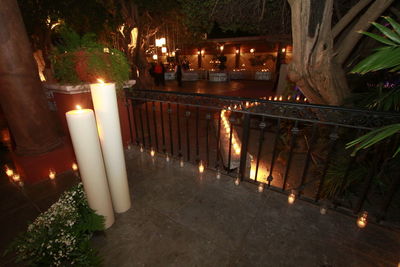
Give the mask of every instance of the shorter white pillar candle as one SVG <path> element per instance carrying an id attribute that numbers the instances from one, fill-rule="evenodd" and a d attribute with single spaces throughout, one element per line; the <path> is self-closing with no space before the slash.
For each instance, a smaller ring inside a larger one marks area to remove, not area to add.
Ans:
<path id="1" fill-rule="evenodd" d="M 78 163 L 83 184 L 85 190 L 89 205 L 96 213 L 105 217 L 105 227 L 108 228 L 114 223 L 114 216 L 111 198 L 106 175 L 98 134 L 93 111 L 90 109 L 76 109 L 78 110 L 67 111 L 66 117 L 72 142 L 76 157 Z"/>

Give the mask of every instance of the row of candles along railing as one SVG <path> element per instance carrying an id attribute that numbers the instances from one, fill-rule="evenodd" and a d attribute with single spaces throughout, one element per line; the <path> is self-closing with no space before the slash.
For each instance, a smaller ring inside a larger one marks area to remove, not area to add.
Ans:
<path id="1" fill-rule="evenodd" d="M 229 119 L 229 115 L 231 112 L 241 108 L 238 106 L 233 105 L 221 110 L 220 116 L 223 130 L 220 137 L 226 137 L 226 142 L 231 143 L 228 145 L 233 147 L 233 153 L 237 155 L 241 155 L 241 141 Z M 251 156 L 251 163 L 249 175 L 249 178 L 257 182 L 257 177 L 265 176 L 265 172 L 263 175 Z M 284 96 L 277 96 L 273 97 L 269 97 L 268 100 L 279 101 L 291 101 L 300 102 L 307 102 L 306 98 L 301 99 L 301 96 L 293 97 L 289 96 L 284 100 Z M 368 219 L 368 211 L 362 211 L 357 218 L 356 223 L 359 228 L 363 228 L 366 227 Z M 295 201 L 298 194 L 297 189 L 292 189 L 288 195 L 288 203 L 292 205 Z M 201 175 L 204 172 L 208 163 L 200 159 L 198 161 L 198 170 Z M 326 214 L 328 210 L 328 203 L 322 202 L 320 209 L 321 214 Z M 265 186 L 265 182 L 259 182 L 257 188 L 260 193 L 264 192 Z M 240 184 L 241 180 L 239 172 L 237 172 L 237 175 L 234 180 L 234 184 L 238 186 Z M 150 147 L 150 155 L 153 159 L 157 153 L 154 147 Z M 182 155 L 178 158 L 180 167 L 184 167 L 184 159 Z M 247 109 L 258 104 L 257 102 L 253 103 L 246 102 L 245 105 Z M 168 152 L 164 151 L 166 161 L 170 163 L 171 157 Z M 217 167 L 216 172 L 216 178 L 220 180 L 221 174 L 220 168 Z M 143 144 L 139 144 L 140 152 L 145 152 L 145 148 Z M 267 97 L 263 97 L 262 100 L 267 100 Z M 130 145 L 127 149 L 131 149 Z M 267 168 L 267 174 L 269 171 Z"/>
<path id="2" fill-rule="evenodd" d="M 368 221 L 368 211 L 362 211 L 356 219 L 356 223 L 359 228 L 366 228 Z M 297 192 L 294 188 L 288 196 L 288 204 L 293 205 L 296 200 Z M 206 168 L 205 163 L 200 159 L 198 166 L 199 175 L 203 174 Z M 328 211 L 328 206 L 325 201 L 320 208 L 320 214 L 325 215 Z M 265 188 L 265 184 L 261 182 L 258 185 L 257 190 L 259 193 L 263 193 Z M 234 180 L 234 184 L 239 187 L 241 180 L 238 175 Z M 156 152 L 154 148 L 150 148 L 150 155 L 153 159 L 156 155 Z M 221 178 L 221 173 L 219 169 L 217 169 L 216 174 L 216 178 L 219 179 Z M 180 167 L 184 167 L 183 157 L 180 157 L 179 162 Z M 170 162 L 171 158 L 167 152 L 165 158 L 166 162 Z M 140 152 L 145 153 L 145 148 L 140 144 Z M 252 167 L 251 172 L 252 173 L 251 178 L 255 178 L 254 174 L 254 170 Z M 128 148 L 130 151 L 131 147 L 129 144 Z M 239 153 L 240 155 L 240 150 Z"/>

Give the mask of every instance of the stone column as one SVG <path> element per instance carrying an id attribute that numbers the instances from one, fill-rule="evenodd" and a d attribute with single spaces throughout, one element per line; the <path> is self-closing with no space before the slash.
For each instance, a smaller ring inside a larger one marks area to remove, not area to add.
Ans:
<path id="1" fill-rule="evenodd" d="M 16 150 L 18 154 L 29 155 L 38 154 L 49 151 L 61 144 L 60 135 L 57 130 L 54 119 L 48 108 L 41 82 L 40 82 L 36 65 L 34 61 L 32 51 L 23 22 L 21 14 L 16 0 L 2 0 L 0 8 L 0 104 L 2 108 L 12 135 L 16 145 Z"/>

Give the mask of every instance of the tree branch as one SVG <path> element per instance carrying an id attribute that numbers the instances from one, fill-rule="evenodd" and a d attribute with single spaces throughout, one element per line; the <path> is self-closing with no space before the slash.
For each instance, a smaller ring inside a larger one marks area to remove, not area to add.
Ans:
<path id="1" fill-rule="evenodd" d="M 358 21 L 345 37 L 338 47 L 336 56 L 335 58 L 337 63 L 342 65 L 350 54 L 362 36 L 358 31 L 366 31 L 370 26 L 370 22 L 376 20 L 382 13 L 384 11 L 392 4 L 394 0 L 376 0 L 361 17 Z"/>
<path id="2" fill-rule="evenodd" d="M 343 29 L 347 27 L 348 25 L 359 13 L 362 10 L 369 4 L 373 1 L 371 0 L 362 0 L 359 2 L 348 11 L 345 16 L 341 18 L 337 24 L 335 24 L 332 30 L 332 37 L 335 38 L 343 31 Z"/>

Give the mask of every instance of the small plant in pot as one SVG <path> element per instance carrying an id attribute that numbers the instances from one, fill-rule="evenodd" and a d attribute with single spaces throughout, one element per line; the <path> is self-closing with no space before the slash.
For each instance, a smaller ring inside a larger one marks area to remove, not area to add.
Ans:
<path id="1" fill-rule="evenodd" d="M 120 51 L 116 49 L 106 47 L 102 44 L 96 41 L 96 36 L 90 33 L 86 34 L 81 37 L 77 33 L 65 26 L 60 28 L 59 33 L 59 40 L 52 56 L 52 61 L 55 78 L 62 84 L 69 84 L 76 85 L 86 83 L 96 83 L 99 77 L 109 82 L 116 82 L 117 88 L 121 88 L 124 82 L 129 80 L 130 67 L 124 54 Z"/>

